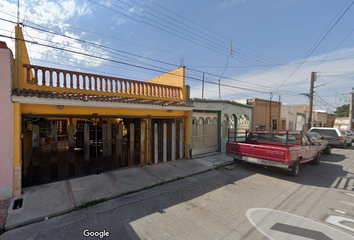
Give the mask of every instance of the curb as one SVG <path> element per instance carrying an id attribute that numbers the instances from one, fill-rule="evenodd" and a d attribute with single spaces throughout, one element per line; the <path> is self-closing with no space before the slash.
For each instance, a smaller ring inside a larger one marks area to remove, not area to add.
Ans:
<path id="1" fill-rule="evenodd" d="M 216 165 L 214 165 L 211 167 L 207 167 L 207 169 L 199 172 L 194 173 L 190 173 L 182 177 L 176 179 L 172 179 L 167 181 L 161 181 L 160 183 L 133 190 L 134 191 L 125 192 L 118 194 L 113 195 L 109 197 L 106 197 L 103 202 L 113 199 L 117 198 L 134 193 L 157 187 L 161 185 L 167 184 L 176 181 L 180 180 L 197 175 L 213 170 L 217 168 L 230 165 L 234 163 L 234 161 L 232 160 L 228 160 Z M 10 230 L 23 226 L 28 225 L 39 222 L 44 221 L 49 218 L 49 219 L 52 218 L 66 214 L 75 211 L 79 211 L 75 209 L 75 208 L 80 206 L 74 206 L 76 207 L 74 208 L 67 209 L 56 213 L 52 213 L 44 217 L 38 217 L 19 223 L 8 226 L 6 224 L 6 220 L 3 227 L 3 228 L 6 232 L 6 230 Z M 220 155 L 220 153 L 216 153 L 218 154 L 212 154 L 207 156 L 203 156 L 196 158 L 195 159 L 208 157 L 218 155 Z M 9 206 L 11 202 L 9 199 Z M 1 230 L 1 226 L 0 224 L 0 228 Z"/>

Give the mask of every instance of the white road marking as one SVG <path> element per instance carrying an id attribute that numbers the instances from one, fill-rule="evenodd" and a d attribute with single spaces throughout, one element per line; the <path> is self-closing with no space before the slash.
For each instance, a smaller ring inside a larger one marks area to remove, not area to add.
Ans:
<path id="1" fill-rule="evenodd" d="M 296 215 L 284 212 L 277 210 L 262 208 L 254 208 L 247 210 L 246 215 L 248 219 L 255 228 L 270 239 L 275 240 L 292 239 L 297 240 L 304 239 L 304 237 L 308 237 L 305 239 L 318 239 L 321 234 L 323 238 L 329 239 L 354 240 L 354 237 L 351 236 L 343 232 L 318 222 Z M 281 228 L 275 228 L 278 224 Z M 303 232 L 297 231 L 303 229 Z"/>
<path id="2" fill-rule="evenodd" d="M 353 202 L 339 201 L 342 203 L 350 206 L 354 206 L 354 203 Z"/>
<path id="3" fill-rule="evenodd" d="M 345 193 L 346 195 L 353 196 L 354 198 L 354 194 L 350 193 Z"/>
<path id="4" fill-rule="evenodd" d="M 345 212 L 340 210 L 334 209 L 335 212 L 343 214 L 348 214 Z"/>
<path id="5" fill-rule="evenodd" d="M 327 222 L 342 228 L 350 231 L 354 232 L 354 228 L 350 227 L 346 225 L 342 224 L 342 222 L 349 222 L 354 223 L 354 219 L 352 219 L 340 216 L 330 215 L 324 220 Z"/>

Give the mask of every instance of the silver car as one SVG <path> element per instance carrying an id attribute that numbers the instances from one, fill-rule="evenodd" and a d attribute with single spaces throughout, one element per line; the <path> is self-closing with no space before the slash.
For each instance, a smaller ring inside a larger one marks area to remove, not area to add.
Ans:
<path id="1" fill-rule="evenodd" d="M 332 147 L 340 147 L 344 148 L 347 146 L 351 146 L 352 142 L 352 140 L 347 134 L 347 132 L 336 128 L 335 128 L 314 127 L 309 130 L 311 132 L 316 132 L 323 136 L 329 143 Z"/>

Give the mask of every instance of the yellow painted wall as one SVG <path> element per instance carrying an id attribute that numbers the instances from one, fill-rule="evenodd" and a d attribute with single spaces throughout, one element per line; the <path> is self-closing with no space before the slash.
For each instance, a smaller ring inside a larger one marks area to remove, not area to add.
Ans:
<path id="1" fill-rule="evenodd" d="M 82 115 L 91 115 L 96 112 L 98 115 L 119 116 L 147 116 L 149 115 L 153 117 L 155 116 L 168 117 L 179 117 L 183 116 L 187 117 L 186 122 L 186 143 L 189 144 L 190 142 L 190 124 L 189 124 L 191 112 L 189 111 L 176 111 L 170 112 L 166 110 L 156 110 L 134 109 L 124 109 L 87 107 L 79 107 L 65 106 L 64 109 L 58 109 L 58 106 L 44 105 L 39 105 L 21 104 L 21 114 L 48 114 L 69 115 L 73 115 L 77 116 Z M 21 130 L 21 125 L 20 121 L 18 125 Z"/>
<path id="2" fill-rule="evenodd" d="M 181 91 L 182 97 L 182 101 L 187 101 L 187 92 L 185 84 L 185 67 L 181 67 L 179 68 L 174 70 L 156 77 L 146 81 L 147 82 L 155 83 L 160 84 L 168 85 L 182 88 L 182 93 Z"/>
<path id="3" fill-rule="evenodd" d="M 16 89 L 17 87 L 18 80 L 17 75 L 17 68 L 18 68 L 17 63 L 17 59 L 18 57 L 19 65 L 19 76 L 20 89 L 25 88 L 30 88 L 27 86 L 32 86 L 34 85 L 27 84 L 26 81 L 26 75 L 27 73 L 26 68 L 23 67 L 23 63 L 30 64 L 30 62 L 25 42 L 20 40 L 18 42 L 18 49 L 16 43 L 15 52 L 14 67 L 15 75 L 14 73 L 15 78 L 14 79 L 15 82 L 14 85 Z M 21 27 L 18 24 L 15 28 L 15 35 L 17 39 L 24 39 Z M 30 79 L 34 78 L 33 77 L 33 75 L 31 71 Z"/>
<path id="4" fill-rule="evenodd" d="M 185 83 L 184 76 L 185 69 L 184 67 L 180 67 L 180 68 L 174 70 L 156 77 L 146 81 L 147 82 L 155 83 L 173 86 L 178 87 L 183 87 Z"/>
<path id="5" fill-rule="evenodd" d="M 14 166 L 20 166 L 22 163 L 22 151 L 21 140 L 20 136 L 22 132 L 21 119 L 21 107 L 20 103 L 15 103 L 13 104 L 14 110 L 13 108 L 14 116 L 14 127 L 13 131 L 14 135 L 13 137 L 14 141 L 14 158 L 13 162 Z"/>
<path id="6" fill-rule="evenodd" d="M 65 106 L 64 109 L 58 109 L 57 105 L 53 106 L 49 105 L 39 105 L 21 104 L 22 114 L 57 114 L 64 115 L 62 114 L 69 115 L 91 115 L 96 112 L 99 115 L 104 115 L 127 116 L 148 116 L 146 115 L 155 116 L 184 116 L 185 111 L 176 111 L 170 112 L 166 110 L 160 110 L 138 109 L 128 109 L 110 108 L 88 107 L 81 107 Z"/>

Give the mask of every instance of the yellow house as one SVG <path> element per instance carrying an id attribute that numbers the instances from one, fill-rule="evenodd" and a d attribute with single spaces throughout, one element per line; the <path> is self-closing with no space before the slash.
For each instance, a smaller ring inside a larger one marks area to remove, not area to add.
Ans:
<path id="1" fill-rule="evenodd" d="M 14 60 L 14 76 L 11 97 L 13 105 L 13 165 L 14 173 L 13 196 L 21 194 L 21 187 L 90 174 L 102 171 L 115 169 L 128 166 L 150 164 L 180 159 L 189 157 L 190 147 L 190 120 L 192 108 L 187 102 L 187 87 L 185 83 L 185 69 L 182 67 L 144 82 L 112 76 L 105 76 L 89 73 L 78 72 L 41 66 L 31 65 L 28 56 L 25 41 L 19 41 Z M 17 39 L 23 39 L 22 30 L 17 25 L 16 34 Z"/>

